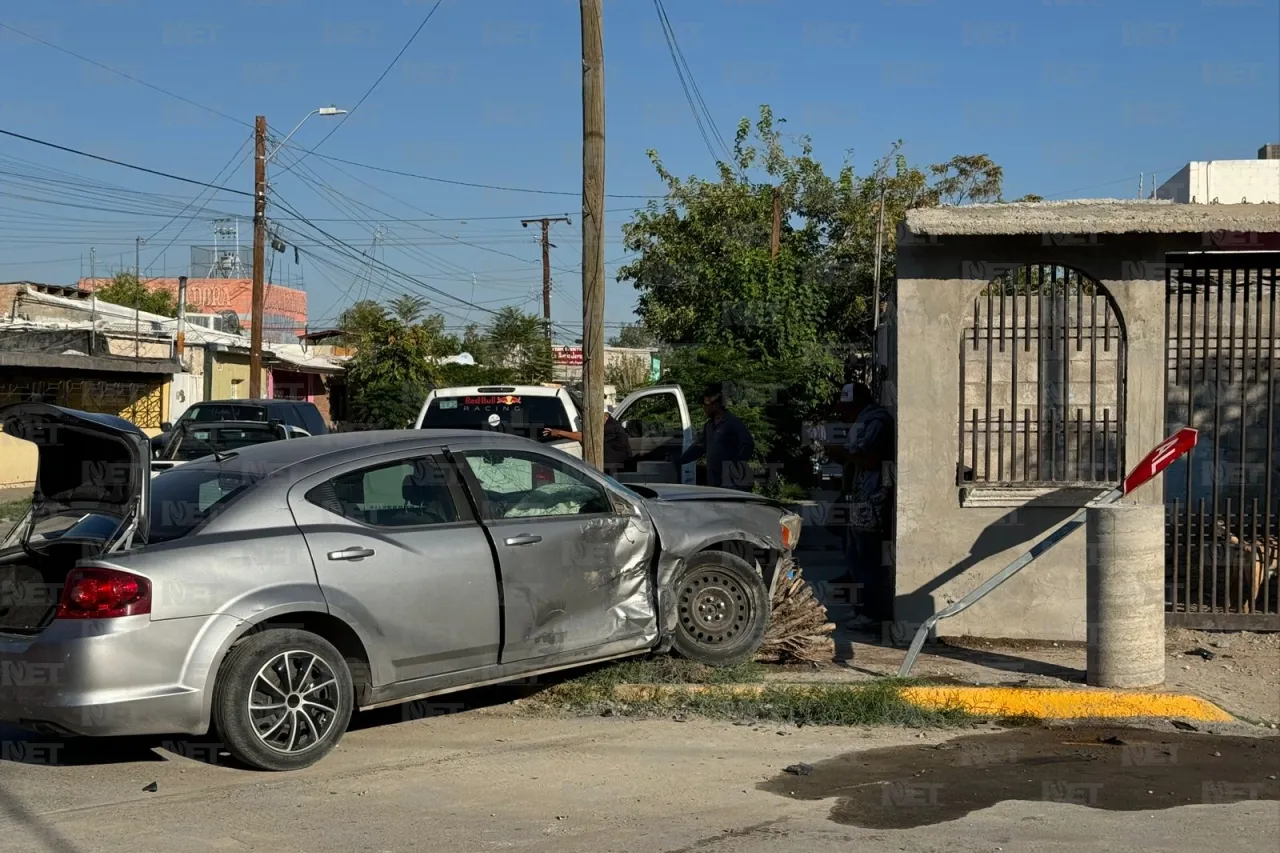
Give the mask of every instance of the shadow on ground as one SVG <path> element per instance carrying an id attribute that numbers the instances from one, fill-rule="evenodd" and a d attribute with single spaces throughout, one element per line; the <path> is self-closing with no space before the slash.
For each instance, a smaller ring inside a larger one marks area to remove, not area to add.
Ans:
<path id="1" fill-rule="evenodd" d="M 105 766 L 126 763 L 171 761 L 178 758 L 243 770 L 248 769 L 233 759 L 215 733 L 200 738 L 183 735 L 148 737 L 62 738 L 0 725 L 0 769 L 6 763 L 49 766 Z M 530 697 L 568 679 L 582 676 L 600 668 L 596 666 L 579 668 L 534 679 L 475 689 L 356 713 L 351 720 L 348 732 L 407 724 L 443 715 L 474 712 Z"/>

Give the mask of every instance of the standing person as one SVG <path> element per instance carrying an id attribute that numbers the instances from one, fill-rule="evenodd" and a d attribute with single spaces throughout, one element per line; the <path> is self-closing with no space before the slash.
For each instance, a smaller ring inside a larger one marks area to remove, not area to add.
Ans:
<path id="1" fill-rule="evenodd" d="M 607 411 L 604 420 L 604 473 L 615 479 L 625 468 L 632 456 L 630 438 L 619 422 Z M 582 443 L 583 438 L 581 432 L 563 430 L 554 428 L 544 428 L 542 432 L 543 437 L 569 439 Z"/>
<path id="2" fill-rule="evenodd" d="M 754 440 L 740 419 L 726 409 L 722 383 L 714 383 L 706 388 L 703 395 L 703 407 L 707 420 L 701 434 L 680 458 L 678 464 L 682 466 L 705 456 L 707 460 L 707 485 L 714 487 L 730 488 L 741 491 L 751 491 L 754 480 L 749 461 L 754 451 Z"/>
<path id="3" fill-rule="evenodd" d="M 845 579 L 861 590 L 859 614 L 873 622 L 882 622 L 892 619 L 893 574 L 886 547 L 890 543 L 893 505 L 893 487 L 892 466 L 895 442 L 895 423 L 891 413 L 875 401 L 869 387 L 858 383 L 844 385 L 837 411 L 842 420 L 852 424 L 845 445 L 828 445 L 827 452 L 829 457 L 845 464 L 846 498 L 850 501 L 849 528 L 846 549 L 848 567 Z"/>

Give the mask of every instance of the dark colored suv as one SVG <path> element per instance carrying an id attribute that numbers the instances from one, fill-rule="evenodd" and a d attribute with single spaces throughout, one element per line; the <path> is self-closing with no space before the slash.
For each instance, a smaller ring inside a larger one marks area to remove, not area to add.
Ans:
<path id="1" fill-rule="evenodd" d="M 233 399 L 200 402 L 192 405 L 185 411 L 175 424 L 165 423 L 161 425 L 162 433 L 150 439 L 153 456 L 162 450 L 176 425 L 188 422 L 206 423 L 225 422 L 276 422 L 303 430 L 312 435 L 323 435 L 329 432 L 324 420 L 316 406 L 311 402 L 280 399 Z"/>

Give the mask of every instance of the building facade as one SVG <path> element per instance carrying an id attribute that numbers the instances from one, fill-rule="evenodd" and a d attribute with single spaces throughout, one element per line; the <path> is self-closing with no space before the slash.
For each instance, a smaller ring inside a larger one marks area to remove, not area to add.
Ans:
<path id="1" fill-rule="evenodd" d="M 1259 150 L 1257 159 L 1191 161 L 1156 189 L 1155 198 L 1185 204 L 1234 204 L 1249 203 L 1280 204 L 1280 145 L 1265 145 Z"/>
<path id="2" fill-rule="evenodd" d="M 229 311 L 236 313 L 242 327 L 247 330 L 252 322 L 252 280 L 247 278 L 188 278 L 186 303 L 199 313 L 216 314 Z M 266 284 L 263 340 L 285 343 L 295 342 L 298 336 L 306 331 L 307 319 L 307 294 L 303 290 L 271 284 Z M 171 277 L 146 280 L 144 284 L 152 291 L 168 291 L 177 300 L 179 279 Z M 110 284 L 111 278 L 80 279 L 79 288 L 90 292 Z"/>

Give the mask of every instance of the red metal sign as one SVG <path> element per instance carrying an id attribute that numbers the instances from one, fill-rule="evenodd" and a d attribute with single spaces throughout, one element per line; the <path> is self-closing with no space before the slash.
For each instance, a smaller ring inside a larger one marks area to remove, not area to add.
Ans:
<path id="1" fill-rule="evenodd" d="M 579 366 L 583 365 L 583 353 L 581 347 L 577 347 L 564 346 L 554 348 L 554 360 L 557 365 Z"/>
<path id="2" fill-rule="evenodd" d="M 1184 427 L 1156 447 L 1140 462 L 1134 467 L 1125 479 L 1122 486 L 1122 494 L 1129 494 L 1162 472 L 1171 464 L 1194 447 L 1198 439 L 1198 431 L 1190 427 Z"/>

